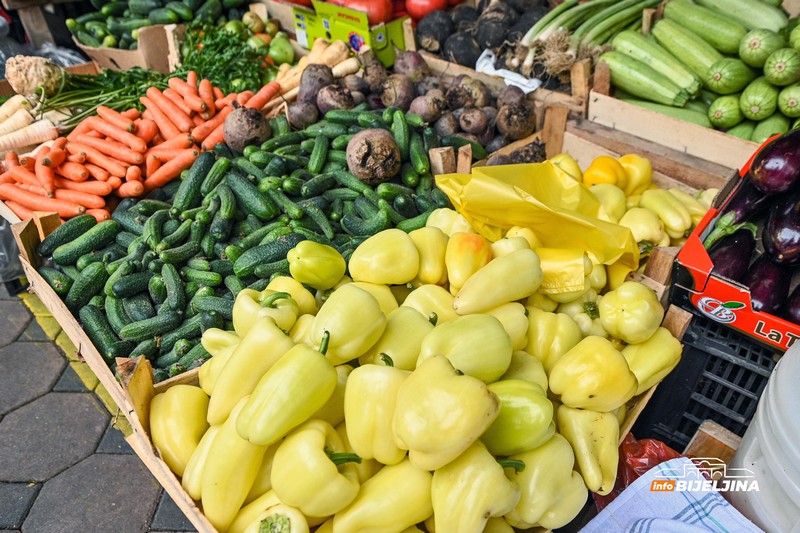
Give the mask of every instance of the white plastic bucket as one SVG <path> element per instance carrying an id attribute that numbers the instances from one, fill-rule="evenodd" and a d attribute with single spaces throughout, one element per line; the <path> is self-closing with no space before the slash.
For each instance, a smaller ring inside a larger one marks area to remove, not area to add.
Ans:
<path id="1" fill-rule="evenodd" d="M 728 467 L 729 473 L 748 474 L 745 470 L 735 471 L 731 469 L 749 469 L 758 483 L 758 491 L 737 490 L 724 494 L 730 503 L 749 519 L 768 533 L 800 533 L 800 345 L 795 345 L 788 350 L 777 364 L 761 397 L 756 413 Z"/>

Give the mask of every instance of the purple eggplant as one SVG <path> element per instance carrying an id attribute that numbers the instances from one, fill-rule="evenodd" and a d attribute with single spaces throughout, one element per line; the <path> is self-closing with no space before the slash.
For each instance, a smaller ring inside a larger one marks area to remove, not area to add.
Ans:
<path id="1" fill-rule="evenodd" d="M 757 189 L 748 174 L 744 179 L 740 187 L 729 200 L 722 213 L 715 222 L 714 228 L 704 240 L 704 245 L 708 250 L 714 242 L 720 238 L 735 231 L 734 226 L 744 222 L 754 222 L 765 212 L 774 201 L 775 197 L 766 195 Z"/>
<path id="2" fill-rule="evenodd" d="M 710 257 L 714 266 L 713 272 L 718 275 L 740 283 L 746 275 L 752 254 L 755 248 L 755 237 L 757 229 L 753 223 L 746 223 L 735 226 L 735 231 L 719 239 L 708 251 Z"/>
<path id="3" fill-rule="evenodd" d="M 795 129 L 774 140 L 761 149 L 754 157 L 750 169 L 754 185 L 763 193 L 770 194 L 785 192 L 794 186 L 800 177 L 800 130 Z"/>
<path id="4" fill-rule="evenodd" d="M 800 192 L 795 192 L 782 199 L 771 208 L 762 235 L 762 241 L 765 253 L 773 262 L 783 265 L 795 265 L 800 263 Z"/>
<path id="5" fill-rule="evenodd" d="M 790 321 L 800 325 L 800 285 L 798 285 L 789 296 L 784 309 L 783 317 Z"/>
<path id="6" fill-rule="evenodd" d="M 753 263 L 745 276 L 744 283 L 750 290 L 752 306 L 753 310 L 765 312 L 776 315 L 780 315 L 788 296 L 792 272 L 789 268 L 773 263 L 766 254 L 762 254 Z"/>

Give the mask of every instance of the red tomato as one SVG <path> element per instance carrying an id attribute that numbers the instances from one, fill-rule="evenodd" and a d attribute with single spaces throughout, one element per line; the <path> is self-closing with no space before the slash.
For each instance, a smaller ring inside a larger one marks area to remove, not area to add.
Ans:
<path id="1" fill-rule="evenodd" d="M 374 25 L 382 23 L 387 23 L 392 20 L 393 12 L 392 0 L 345 0 L 341 5 L 356 10 L 366 12 L 368 16 L 369 24 Z"/>
<path id="2" fill-rule="evenodd" d="M 413 20 L 417 21 L 423 18 L 432 11 L 437 10 L 446 10 L 448 6 L 448 0 L 406 0 L 405 4 L 406 6 L 406 10 Z"/>

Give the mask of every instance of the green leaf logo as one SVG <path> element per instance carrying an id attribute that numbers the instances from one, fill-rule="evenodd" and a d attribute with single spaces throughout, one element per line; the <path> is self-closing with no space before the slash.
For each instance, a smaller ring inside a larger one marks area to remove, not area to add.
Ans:
<path id="1" fill-rule="evenodd" d="M 722 305 L 724 308 L 733 310 L 738 309 L 745 307 L 745 304 L 738 302 L 733 301 L 735 302 L 726 302 Z"/>

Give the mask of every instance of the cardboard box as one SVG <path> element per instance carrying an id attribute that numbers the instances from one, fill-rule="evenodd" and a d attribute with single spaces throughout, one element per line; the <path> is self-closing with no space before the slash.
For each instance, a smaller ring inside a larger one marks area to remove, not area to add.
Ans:
<path id="1" fill-rule="evenodd" d="M 765 312 L 753 310 L 749 288 L 742 284 L 723 277 L 716 273 L 711 259 L 702 242 L 712 230 L 715 222 L 733 196 L 741 187 L 750 165 L 749 160 L 741 170 L 734 173 L 726 187 L 720 192 L 710 210 L 694 230 L 677 255 L 673 268 L 670 302 L 688 310 L 711 319 L 743 333 L 757 341 L 784 352 L 800 337 L 800 325 Z M 761 250 L 758 240 L 756 249 Z"/>
<path id="2" fill-rule="evenodd" d="M 146 68 L 166 74 L 172 71 L 179 57 L 179 42 L 182 35 L 183 25 L 170 24 L 149 26 L 139 29 L 138 37 L 138 48 L 134 50 L 124 50 L 116 48 L 101 47 L 97 48 L 83 45 L 73 38 L 77 46 L 100 67 L 112 70 L 126 70 L 136 67 Z"/>
<path id="3" fill-rule="evenodd" d="M 405 22 L 409 17 L 402 17 L 385 24 L 369 26 L 366 13 L 352 9 L 314 0 L 313 10 L 300 6 L 293 7 L 294 21 L 294 29 L 298 43 L 308 49 L 316 38 L 322 38 L 329 41 L 342 40 L 357 52 L 364 46 L 370 46 L 384 65 L 388 67 L 395 63 L 395 49 L 406 50 Z"/>

